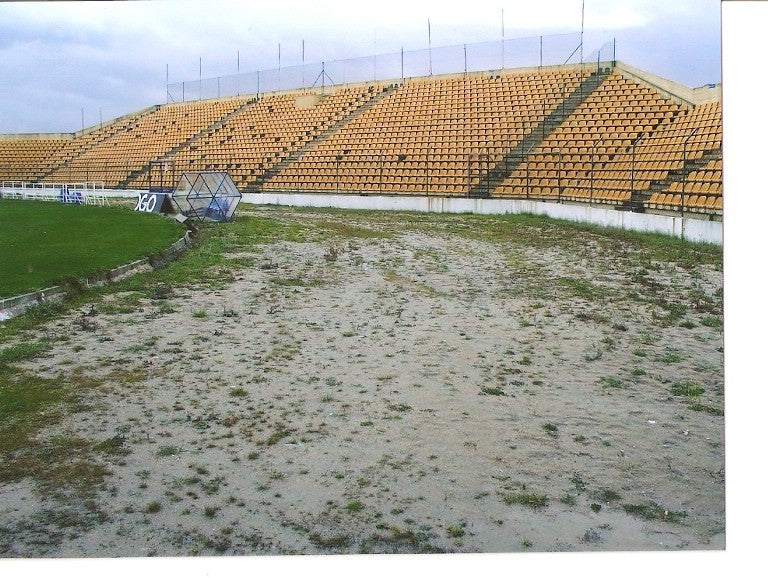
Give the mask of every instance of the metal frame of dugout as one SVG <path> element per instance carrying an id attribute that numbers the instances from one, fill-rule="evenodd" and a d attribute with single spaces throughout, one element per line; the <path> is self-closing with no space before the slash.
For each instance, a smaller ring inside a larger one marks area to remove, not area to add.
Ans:
<path id="1" fill-rule="evenodd" d="M 187 172 L 183 173 L 171 197 L 181 213 L 188 218 L 202 221 L 227 222 L 231 220 L 241 199 L 242 195 L 226 172 L 208 171 L 204 172 Z"/>

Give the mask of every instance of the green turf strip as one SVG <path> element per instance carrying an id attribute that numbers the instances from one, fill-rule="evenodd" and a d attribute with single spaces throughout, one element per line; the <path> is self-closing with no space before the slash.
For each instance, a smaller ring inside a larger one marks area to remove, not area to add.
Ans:
<path id="1" fill-rule="evenodd" d="M 3 199 L 0 203 L 0 299 L 48 287 L 71 277 L 82 278 L 103 272 L 165 249 L 183 235 L 183 228 L 175 221 L 152 214 L 139 213 L 123 208 L 95 206 L 69 205 L 51 202 L 20 201 Z"/>

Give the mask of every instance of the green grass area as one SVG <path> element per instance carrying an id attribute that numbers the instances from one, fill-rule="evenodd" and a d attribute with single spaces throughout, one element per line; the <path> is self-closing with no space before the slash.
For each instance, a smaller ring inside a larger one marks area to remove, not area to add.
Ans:
<path id="1" fill-rule="evenodd" d="M 125 208 L 73 205 L 45 202 L 4 200 L 0 204 L 0 272 L 0 298 L 17 295 L 58 284 L 69 278 L 82 278 L 106 272 L 115 267 L 158 252 L 168 247 L 184 233 L 182 227 L 174 221 L 154 215 L 134 212 Z"/>

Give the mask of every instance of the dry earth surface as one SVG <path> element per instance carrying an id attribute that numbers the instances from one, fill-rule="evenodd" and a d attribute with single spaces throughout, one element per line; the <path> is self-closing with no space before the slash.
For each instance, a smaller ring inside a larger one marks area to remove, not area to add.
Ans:
<path id="1" fill-rule="evenodd" d="M 722 264 L 682 266 L 645 257 L 630 244 L 589 231 L 572 232 L 566 242 L 547 243 L 547 233 L 560 225 L 531 225 L 531 242 L 473 231 L 478 217 L 409 216 L 249 207 L 242 214 L 334 234 L 272 242 L 232 244 L 226 262 L 204 272 L 198 282 L 153 294 L 123 289 L 94 296 L 92 302 L 18 336 L 1 347 L 44 339 L 49 345 L 40 356 L 17 364 L 29 376 L 78 385 L 77 404 L 57 413 L 36 434 L 35 450 L 47 464 L 46 475 L 20 475 L 0 483 L 0 554 L 5 557 L 84 557 L 373 553 L 665 550 L 722 550 L 725 546 L 722 290 Z M 19 451 L 2 457 L 4 469 L 31 457 Z M 70 473 L 62 484 L 52 471 Z"/>

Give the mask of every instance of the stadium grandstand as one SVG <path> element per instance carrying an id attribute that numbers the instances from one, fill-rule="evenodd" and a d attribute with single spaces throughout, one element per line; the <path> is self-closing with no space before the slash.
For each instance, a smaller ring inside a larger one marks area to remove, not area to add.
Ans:
<path id="1" fill-rule="evenodd" d="M 226 171 L 243 193 L 295 193 L 490 198 L 596 205 L 626 211 L 665 214 L 720 221 L 723 207 L 721 87 L 713 85 L 691 89 L 612 59 L 595 62 L 468 71 L 460 72 L 326 85 L 326 69 L 321 70 L 323 85 L 168 103 L 154 106 L 74 134 L 0 135 L 0 179 L 6 187 L 43 187 L 66 183 L 97 183 L 107 189 L 140 190 L 151 187 L 151 167 L 164 164 L 178 174 L 188 171 Z"/>

